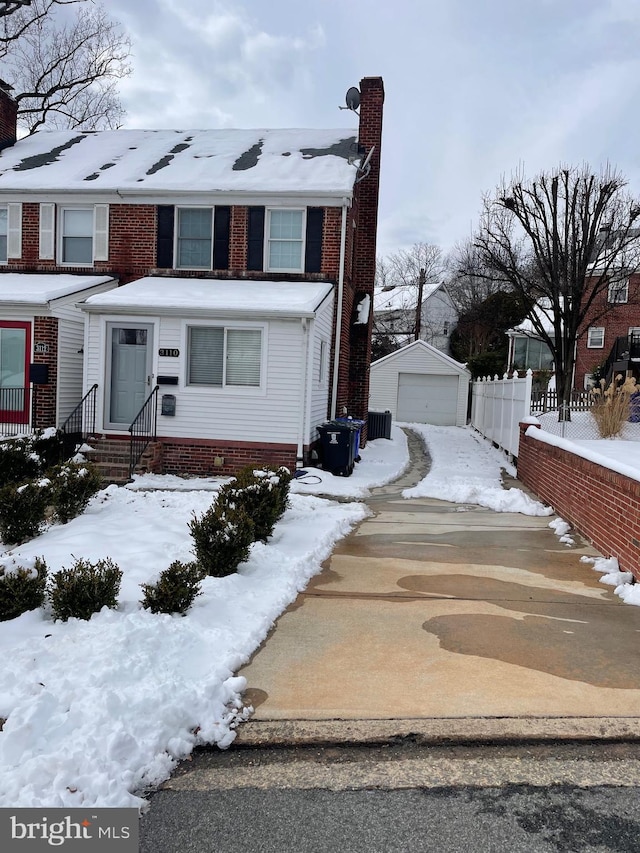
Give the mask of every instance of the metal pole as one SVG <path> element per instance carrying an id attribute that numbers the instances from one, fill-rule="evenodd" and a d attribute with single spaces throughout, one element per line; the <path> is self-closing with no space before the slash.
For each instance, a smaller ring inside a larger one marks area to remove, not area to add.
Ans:
<path id="1" fill-rule="evenodd" d="M 419 273 L 418 284 L 418 293 L 416 309 L 415 330 L 414 340 L 416 341 L 420 339 L 421 327 L 421 314 L 423 291 L 426 278 L 425 268 L 421 268 Z"/>

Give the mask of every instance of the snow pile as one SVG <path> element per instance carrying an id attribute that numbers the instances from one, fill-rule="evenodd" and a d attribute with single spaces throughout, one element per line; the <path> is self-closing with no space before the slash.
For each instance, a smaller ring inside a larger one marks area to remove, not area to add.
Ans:
<path id="1" fill-rule="evenodd" d="M 424 440 L 432 462 L 428 476 L 416 486 L 403 491 L 403 497 L 430 497 L 458 503 L 476 504 L 500 512 L 515 512 L 535 516 L 551 515 L 554 510 L 532 499 L 518 488 L 503 489 L 501 481 L 501 470 L 505 469 L 511 474 L 515 473 L 503 454 L 469 427 L 443 427 L 421 424 L 406 424 L 412 429 L 419 433 Z"/>
<path id="2" fill-rule="evenodd" d="M 51 573 L 71 564 L 76 556 L 94 561 L 109 556 L 124 570 L 118 610 L 105 609 L 88 621 L 52 622 L 46 610 L 37 610 L 0 624 L 0 651 L 5 662 L 0 673 L 0 716 L 8 718 L 0 735 L 0 806 L 141 806 L 146 802 L 135 793 L 166 780 L 178 760 L 187 756 L 196 744 L 213 743 L 227 747 L 235 737 L 234 726 L 241 717 L 244 679 L 233 676 L 266 636 L 275 619 L 314 575 L 337 541 L 368 513 L 364 504 L 339 504 L 314 497 L 291 496 L 290 505 L 268 545 L 254 543 L 250 558 L 237 573 L 223 579 L 205 578 L 200 595 L 185 617 L 149 613 L 140 608 L 140 583 L 154 582 L 171 561 L 192 559 L 188 520 L 211 506 L 212 492 L 138 492 L 111 486 L 94 497 L 86 513 L 65 525 L 53 525 L 45 534 L 4 556 L 25 564 L 42 555 Z"/>
<path id="3" fill-rule="evenodd" d="M 618 560 L 614 557 L 607 558 L 582 556 L 580 562 L 593 564 L 593 569 L 601 574 L 600 582 L 615 587 L 614 591 L 625 603 L 640 606 L 640 584 L 635 583 L 633 574 L 630 572 L 620 571 Z"/>
<path id="4" fill-rule="evenodd" d="M 560 541 L 569 546 L 575 545 L 574 540 L 570 535 L 568 535 L 571 529 L 569 524 L 561 518 L 557 518 L 549 523 L 549 527 L 554 530 Z"/>

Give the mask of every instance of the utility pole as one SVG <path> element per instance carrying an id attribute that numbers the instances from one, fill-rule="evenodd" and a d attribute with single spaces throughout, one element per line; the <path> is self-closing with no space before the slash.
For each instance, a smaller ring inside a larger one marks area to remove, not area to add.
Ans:
<path id="1" fill-rule="evenodd" d="M 418 293 L 416 309 L 415 330 L 414 340 L 419 340 L 421 331 L 421 313 L 423 293 L 426 277 L 426 273 L 424 268 L 421 268 L 419 273 L 418 284 Z"/>

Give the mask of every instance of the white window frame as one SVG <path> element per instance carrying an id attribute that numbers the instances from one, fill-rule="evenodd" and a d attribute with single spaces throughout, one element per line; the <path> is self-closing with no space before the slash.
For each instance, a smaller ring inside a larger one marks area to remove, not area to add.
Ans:
<path id="1" fill-rule="evenodd" d="M 58 206 L 57 215 L 54 219 L 57 225 L 57 239 L 56 244 L 58 264 L 65 267 L 93 267 L 96 261 L 107 261 L 109 253 L 109 204 L 104 204 L 67 204 Z M 90 212 L 92 217 L 92 245 L 91 260 L 86 262 L 65 261 L 63 251 L 64 231 L 63 233 L 64 212 L 72 210 L 82 210 Z M 44 258 L 49 257 L 45 248 L 43 253 L 43 232 L 41 228 L 40 257 Z M 41 205 L 41 220 L 42 218 L 42 208 L 47 205 Z M 53 236 L 51 236 L 51 244 L 54 244 Z"/>
<path id="2" fill-rule="evenodd" d="M 329 344 L 328 340 L 321 338 L 319 341 L 319 355 L 318 378 L 319 385 L 325 385 L 328 380 L 328 362 Z"/>
<path id="3" fill-rule="evenodd" d="M 274 207 L 272 208 L 266 208 L 264 246 L 264 270 L 270 272 L 278 272 L 303 273 L 305 268 L 306 238 L 306 218 L 307 212 L 305 207 Z M 273 267 L 270 264 L 270 248 L 271 242 L 293 242 L 293 240 L 282 240 L 270 237 L 271 229 L 271 214 L 274 212 L 297 212 L 301 213 L 301 237 L 299 241 L 301 245 L 301 259 L 300 266 L 295 268 Z"/>
<path id="4" fill-rule="evenodd" d="M 0 210 L 6 211 L 6 255 L 4 258 L 0 256 L 0 265 L 6 265 L 9 260 L 9 208 L 8 204 L 0 204 Z"/>
<path id="5" fill-rule="evenodd" d="M 255 323 L 249 322 L 239 323 L 211 320 L 198 321 L 184 321 L 182 332 L 183 350 L 185 354 L 183 373 L 181 380 L 183 390 L 190 393 L 199 394 L 265 396 L 266 389 L 268 339 L 268 325 L 264 323 Z M 224 359 L 223 368 L 223 382 L 222 386 L 189 383 L 190 329 L 195 327 L 224 328 L 225 332 L 223 355 Z M 258 385 L 253 386 L 233 385 L 225 385 L 226 370 L 227 335 L 228 330 L 261 331 L 260 381 Z"/>
<path id="6" fill-rule="evenodd" d="M 215 207 L 210 205 L 177 205 L 174 209 L 174 236 L 173 259 L 173 268 L 183 270 L 212 270 L 213 268 Z M 211 210 L 211 226 L 209 266 L 203 267 L 182 266 L 178 264 L 179 256 L 179 227 L 180 211 L 193 209 L 206 210 Z"/>
<path id="7" fill-rule="evenodd" d="M 611 283 L 608 287 L 608 302 L 611 304 L 625 304 L 628 302 L 629 278 Z"/>
<path id="8" fill-rule="evenodd" d="M 595 348 L 602 349 L 604 348 L 605 334 L 605 327 L 588 327 L 587 344 L 587 348 Z M 595 343 L 593 342 L 596 337 L 596 333 L 601 333 L 601 338 L 599 343 Z"/>

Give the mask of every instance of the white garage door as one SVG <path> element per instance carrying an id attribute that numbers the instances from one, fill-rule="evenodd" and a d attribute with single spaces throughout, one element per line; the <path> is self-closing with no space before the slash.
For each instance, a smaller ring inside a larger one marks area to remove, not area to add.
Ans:
<path id="1" fill-rule="evenodd" d="M 400 373 L 398 379 L 397 420 L 405 422 L 424 423 L 439 425 L 456 425 L 457 417 L 458 377 L 449 375 L 432 375 Z"/>

